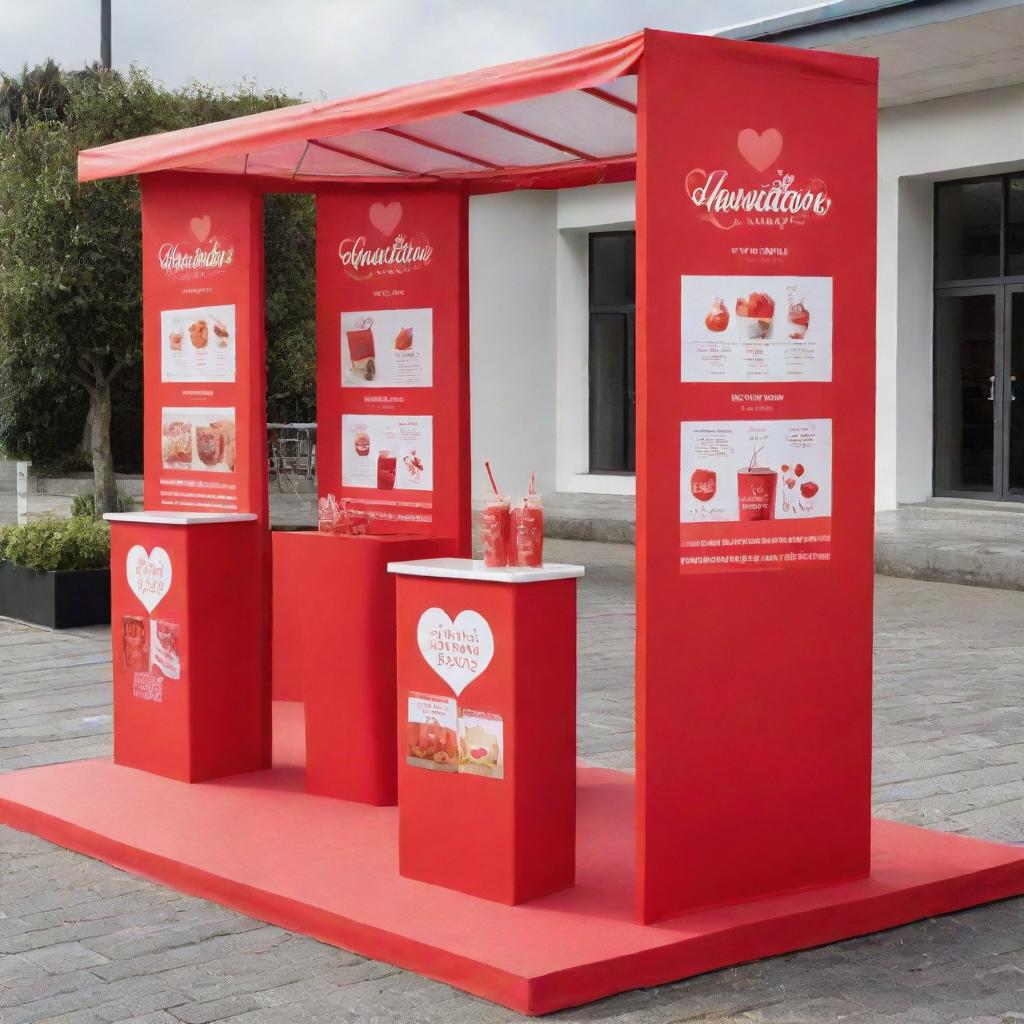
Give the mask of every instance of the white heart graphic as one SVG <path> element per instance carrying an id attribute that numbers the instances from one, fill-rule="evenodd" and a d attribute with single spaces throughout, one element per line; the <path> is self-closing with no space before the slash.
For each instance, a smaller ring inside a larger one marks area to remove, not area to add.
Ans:
<path id="1" fill-rule="evenodd" d="M 149 553 L 140 545 L 135 545 L 128 552 L 126 563 L 127 578 L 130 587 L 150 614 L 170 589 L 173 573 L 171 561 L 167 552 L 162 547 L 156 547 Z"/>
<path id="2" fill-rule="evenodd" d="M 445 682 L 457 696 L 486 670 L 492 659 L 494 651 L 493 634 L 487 621 L 476 611 L 466 609 L 457 615 L 454 622 L 444 610 L 434 607 L 426 610 L 420 617 L 417 629 L 417 639 L 421 653 L 427 663 Z"/>

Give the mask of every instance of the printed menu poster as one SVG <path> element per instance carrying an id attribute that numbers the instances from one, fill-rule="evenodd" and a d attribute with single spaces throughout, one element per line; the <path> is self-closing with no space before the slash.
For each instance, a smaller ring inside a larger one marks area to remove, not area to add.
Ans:
<path id="1" fill-rule="evenodd" d="M 380 388 L 415 388 L 432 386 L 433 310 L 429 308 L 396 310 L 392 309 L 341 314 L 341 383 L 343 387 Z"/>
<path id="2" fill-rule="evenodd" d="M 186 382 L 236 382 L 236 352 L 235 305 L 221 305 L 188 309 L 161 311 L 161 379 L 163 383 Z"/>
<path id="3" fill-rule="evenodd" d="M 749 382 L 830 381 L 832 376 L 832 278 L 826 277 L 768 276 L 685 276 L 681 276 L 681 381 L 686 382 Z"/>
<path id="4" fill-rule="evenodd" d="M 410 765 L 437 771 L 454 772 L 459 770 L 458 715 L 457 703 L 454 698 L 411 692 L 408 698 L 406 761 Z"/>
<path id="5" fill-rule="evenodd" d="M 343 414 L 342 419 L 342 483 L 344 487 L 375 489 L 379 491 L 401 490 L 432 491 L 433 481 L 432 416 L 398 416 Z"/>
<path id="6" fill-rule="evenodd" d="M 459 770 L 463 773 L 480 775 L 502 780 L 504 773 L 503 719 L 499 716 L 487 712 L 459 709 Z"/>
<path id="7" fill-rule="evenodd" d="M 169 679 L 179 679 L 181 675 L 180 653 L 180 624 L 163 620 L 153 619 L 151 623 L 151 669 Z"/>
<path id="8" fill-rule="evenodd" d="M 234 473 L 236 465 L 236 443 L 235 412 L 233 408 L 196 407 L 192 408 L 163 408 L 162 413 L 162 468 L 214 473 Z"/>
<path id="9" fill-rule="evenodd" d="M 780 568 L 789 565 L 826 562 L 830 559 L 832 499 L 832 419 L 764 419 L 681 422 L 680 537 L 680 569 L 681 573 Z"/>

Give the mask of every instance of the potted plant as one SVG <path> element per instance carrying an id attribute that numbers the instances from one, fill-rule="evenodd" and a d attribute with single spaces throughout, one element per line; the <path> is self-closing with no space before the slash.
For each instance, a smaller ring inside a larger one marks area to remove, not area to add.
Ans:
<path id="1" fill-rule="evenodd" d="M 47 518 L 24 526 L 11 526 L 0 529 L 0 614 L 55 629 L 110 623 L 110 536 L 108 523 L 90 516 L 76 516 L 69 519 Z"/>

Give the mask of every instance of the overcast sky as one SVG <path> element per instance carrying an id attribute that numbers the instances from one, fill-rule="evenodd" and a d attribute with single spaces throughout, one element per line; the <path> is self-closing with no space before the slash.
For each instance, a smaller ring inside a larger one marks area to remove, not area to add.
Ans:
<path id="1" fill-rule="evenodd" d="M 113 0 L 113 64 L 121 70 L 138 63 L 170 87 L 196 80 L 230 86 L 249 76 L 262 88 L 279 89 L 310 99 L 351 95 L 565 49 L 626 34 L 642 26 L 698 32 L 764 16 L 804 4 L 774 0 Z M 69 69 L 99 58 L 99 0 L 0 0 L 0 70 L 11 72 L 51 57 Z"/>

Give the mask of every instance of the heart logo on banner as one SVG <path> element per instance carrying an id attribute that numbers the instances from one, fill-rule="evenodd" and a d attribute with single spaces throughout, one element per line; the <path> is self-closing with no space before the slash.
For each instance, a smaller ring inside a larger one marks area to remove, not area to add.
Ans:
<path id="1" fill-rule="evenodd" d="M 210 232 L 212 224 L 210 216 L 208 214 L 201 217 L 195 217 L 191 219 L 190 224 L 191 231 L 200 243 L 204 242 L 208 236 Z"/>
<path id="2" fill-rule="evenodd" d="M 684 186 L 688 196 L 692 199 L 695 191 L 707 183 L 707 172 L 702 169 L 698 168 L 690 171 L 686 176 L 684 182 Z"/>
<path id="3" fill-rule="evenodd" d="M 372 225 L 384 235 L 390 237 L 395 231 L 403 216 L 403 210 L 400 202 L 393 201 L 385 205 L 379 202 L 372 204 L 369 211 L 369 218 Z"/>
<path id="4" fill-rule="evenodd" d="M 484 672 L 493 658 L 494 648 L 493 634 L 487 621 L 477 611 L 465 610 L 459 613 L 453 621 L 443 609 L 433 607 L 426 610 L 420 617 L 417 629 L 417 641 L 424 660 L 445 682 L 457 696 Z"/>
<path id="5" fill-rule="evenodd" d="M 770 166 L 780 154 L 783 144 L 783 137 L 780 131 L 774 128 L 768 128 L 759 135 L 754 129 L 747 128 L 740 131 L 737 140 L 738 151 L 757 171 L 763 171 Z"/>
<path id="6" fill-rule="evenodd" d="M 156 547 L 149 553 L 140 545 L 135 545 L 128 552 L 126 563 L 127 578 L 129 586 L 150 614 L 160 602 L 170 589 L 173 573 L 171 561 L 167 552 L 162 547 Z"/>

